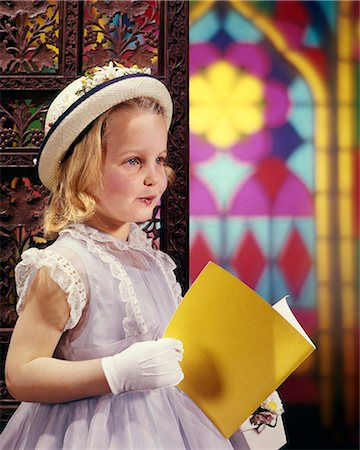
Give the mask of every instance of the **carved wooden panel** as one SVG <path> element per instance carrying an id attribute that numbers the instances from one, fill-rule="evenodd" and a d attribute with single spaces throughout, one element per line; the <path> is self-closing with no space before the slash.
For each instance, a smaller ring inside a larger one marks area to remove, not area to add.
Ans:
<path id="1" fill-rule="evenodd" d="M 167 192 L 160 208 L 155 209 L 153 220 L 145 225 L 145 230 L 154 240 L 155 245 L 159 245 L 173 257 L 178 266 L 177 275 L 185 291 L 188 286 L 188 36 L 188 6 L 186 1 L 105 1 L 96 0 L 74 1 L 40 0 L 30 1 L 0 1 L 0 88 L 2 92 L 0 110 L 0 151 L 1 185 L 0 231 L 1 241 L 0 287 L 1 293 L 1 369 L 0 384 L 1 406 L 1 426 L 5 424 L 17 405 L 8 393 L 4 383 L 3 366 L 8 344 L 16 318 L 16 293 L 13 267 L 19 262 L 21 253 L 32 245 L 41 248 L 49 244 L 42 236 L 42 213 L 49 194 L 39 181 L 36 170 L 37 157 L 44 134 L 43 130 L 46 111 L 51 101 L 62 88 L 94 64 L 102 65 L 113 58 L 127 65 L 151 66 L 153 74 L 158 75 L 168 86 L 174 101 L 174 117 L 169 139 L 169 160 L 177 175 L 177 183 Z"/>
<path id="2" fill-rule="evenodd" d="M 102 65 L 110 59 L 120 60 L 127 65 L 137 64 L 143 67 L 152 67 L 152 73 L 157 74 L 158 58 L 161 49 L 159 45 L 160 25 L 160 17 L 163 16 L 164 2 L 160 1 L 135 1 L 131 2 L 119 1 L 87 1 L 83 3 L 84 11 L 84 24 L 82 64 L 84 69 L 97 65 Z"/>
<path id="3" fill-rule="evenodd" d="M 59 58 L 58 58 L 60 43 L 59 29 L 60 11 L 60 2 L 56 1 L 2 1 L 0 4 L 0 34 L 2 38 L 0 46 L 0 71 L 14 74 L 27 73 L 42 73 L 46 72 L 57 73 L 59 69 Z"/>

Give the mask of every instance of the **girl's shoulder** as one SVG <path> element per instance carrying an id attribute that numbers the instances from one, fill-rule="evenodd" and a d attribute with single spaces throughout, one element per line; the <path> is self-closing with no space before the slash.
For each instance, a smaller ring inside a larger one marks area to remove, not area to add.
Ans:
<path id="1" fill-rule="evenodd" d="M 72 242 L 58 238 L 54 243 L 43 249 L 31 248 L 22 253 L 21 260 L 15 269 L 15 276 L 18 299 L 16 307 L 18 313 L 20 313 L 24 307 L 29 290 L 36 276 L 41 269 L 46 269 L 48 275 L 67 295 L 67 300 L 71 309 L 71 316 L 66 326 L 67 329 L 72 328 L 76 325 L 87 302 L 88 292 L 88 281 L 86 268 L 80 257 L 80 252 Z"/>
<path id="2" fill-rule="evenodd" d="M 43 249 L 39 249 L 35 247 L 30 248 L 23 252 L 21 256 L 21 260 L 15 269 L 15 274 L 17 274 L 17 279 L 21 277 L 26 278 L 43 267 L 46 267 L 50 273 L 66 273 L 75 278 L 77 273 L 84 274 L 84 265 L 82 262 L 83 248 L 80 241 L 76 240 L 73 236 L 61 234 L 55 241 Z"/>

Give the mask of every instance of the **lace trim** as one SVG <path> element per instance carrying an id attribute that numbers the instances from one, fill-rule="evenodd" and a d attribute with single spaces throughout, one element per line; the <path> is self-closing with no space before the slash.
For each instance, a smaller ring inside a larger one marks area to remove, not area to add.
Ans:
<path id="1" fill-rule="evenodd" d="M 181 287 L 176 278 L 174 272 L 176 265 L 169 255 L 159 250 L 153 248 L 151 240 L 147 238 L 146 234 L 139 226 L 134 223 L 131 223 L 130 231 L 128 241 L 121 241 L 108 234 L 84 224 L 73 224 L 60 233 L 68 232 L 72 235 L 72 231 L 79 231 L 84 236 L 101 243 L 110 242 L 117 246 L 121 250 L 131 249 L 143 251 L 157 262 L 171 290 L 174 294 L 176 305 L 182 300 L 182 292 Z"/>
<path id="2" fill-rule="evenodd" d="M 159 250 L 152 249 L 153 255 L 157 261 L 164 276 L 171 290 L 174 294 L 175 300 L 177 305 L 181 302 L 182 298 L 182 290 L 180 285 L 176 278 L 174 271 L 176 265 L 169 255 Z"/>
<path id="3" fill-rule="evenodd" d="M 146 233 L 142 231 L 140 227 L 134 223 L 131 223 L 129 237 L 127 241 L 122 241 L 115 238 L 111 235 L 85 224 L 71 224 L 65 229 L 60 232 L 60 234 L 69 232 L 71 234 L 72 230 L 76 231 L 96 242 L 107 243 L 105 242 L 110 242 L 117 246 L 121 250 L 125 250 L 130 248 L 137 250 L 143 250 L 147 251 L 152 250 L 152 243 L 150 239 L 148 239 Z"/>
<path id="4" fill-rule="evenodd" d="M 98 234 L 93 232 L 87 233 L 88 228 L 92 230 L 90 227 L 86 227 L 85 233 L 80 231 L 84 231 L 83 227 L 79 227 L 79 231 L 73 226 L 66 229 L 72 236 L 85 242 L 89 251 L 97 256 L 106 264 L 110 267 L 110 271 L 113 277 L 119 281 L 119 288 L 120 298 L 125 304 L 126 316 L 123 320 L 123 325 L 126 337 L 129 337 L 144 333 L 148 331 L 142 313 L 140 306 L 136 297 L 133 285 L 127 273 L 119 261 L 110 253 L 100 247 L 97 243 L 92 240 L 95 234 L 98 238 Z M 102 240 L 99 242 L 106 242 L 109 240 Z M 129 248 L 129 246 L 125 246 L 124 248 Z"/>
<path id="5" fill-rule="evenodd" d="M 81 277 L 71 264 L 62 256 L 48 249 L 42 250 L 32 248 L 22 253 L 22 261 L 15 267 L 15 274 L 17 289 L 19 295 L 19 299 L 16 308 L 19 314 L 24 307 L 25 301 L 25 297 L 28 291 L 29 285 L 33 278 L 32 275 L 41 268 L 46 267 L 52 280 L 57 283 L 62 290 L 68 294 L 67 301 L 70 307 L 70 316 L 65 326 L 63 331 L 74 328 L 80 319 L 83 310 L 86 304 L 86 291 Z"/>

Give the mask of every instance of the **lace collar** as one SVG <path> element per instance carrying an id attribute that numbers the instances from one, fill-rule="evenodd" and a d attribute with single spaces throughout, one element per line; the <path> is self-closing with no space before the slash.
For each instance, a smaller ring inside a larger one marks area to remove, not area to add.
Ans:
<path id="1" fill-rule="evenodd" d="M 65 229 L 60 233 L 67 233 L 78 239 L 84 240 L 90 252 L 97 255 L 104 263 L 109 265 L 111 275 L 119 282 L 119 290 L 122 300 L 126 305 L 126 316 L 123 321 L 123 326 L 127 337 L 143 333 L 147 331 L 147 327 L 142 314 L 131 280 L 120 262 L 109 249 L 107 249 L 105 244 L 113 245 L 122 250 L 131 249 L 139 250 L 144 252 L 154 259 L 163 274 L 174 297 L 175 307 L 179 302 L 181 298 L 181 288 L 175 277 L 173 270 L 176 268 L 175 264 L 167 254 L 152 247 L 152 242 L 138 225 L 131 223 L 129 236 L 127 241 L 122 241 L 110 235 L 85 224 L 73 224 Z"/>
<path id="2" fill-rule="evenodd" d="M 133 223 L 130 224 L 130 232 L 127 240 L 123 241 L 107 233 L 85 224 L 78 224 L 72 224 L 60 232 L 59 235 L 66 233 L 72 234 L 74 231 L 96 242 L 103 243 L 112 243 L 116 247 L 122 250 L 129 249 L 142 250 L 146 249 L 151 253 L 154 251 L 151 239 L 148 238 L 146 234 L 137 224 Z"/>

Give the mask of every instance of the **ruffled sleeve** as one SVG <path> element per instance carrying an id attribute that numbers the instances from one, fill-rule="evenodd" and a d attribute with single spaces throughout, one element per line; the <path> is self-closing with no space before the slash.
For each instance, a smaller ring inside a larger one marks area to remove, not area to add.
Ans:
<path id="1" fill-rule="evenodd" d="M 83 310 L 86 304 L 86 291 L 84 283 L 78 272 L 70 262 L 61 255 L 49 249 L 41 250 L 35 248 L 31 248 L 22 254 L 22 261 L 15 267 L 15 276 L 18 296 L 17 311 L 20 314 L 24 306 L 27 293 L 33 279 L 40 268 L 47 268 L 50 278 L 67 294 L 67 300 L 70 307 L 70 316 L 65 326 L 64 331 L 74 328 L 80 319 Z"/>

